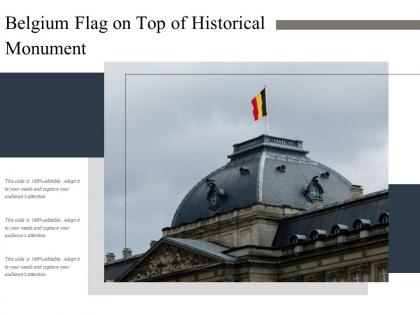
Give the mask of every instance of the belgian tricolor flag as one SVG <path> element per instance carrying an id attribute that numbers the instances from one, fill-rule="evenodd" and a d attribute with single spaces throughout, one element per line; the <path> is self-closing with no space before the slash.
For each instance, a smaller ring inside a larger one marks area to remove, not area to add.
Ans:
<path id="1" fill-rule="evenodd" d="M 260 92 L 253 98 L 251 102 L 253 107 L 253 112 L 254 120 L 256 121 L 267 115 L 266 102 L 266 90 L 265 88 Z"/>

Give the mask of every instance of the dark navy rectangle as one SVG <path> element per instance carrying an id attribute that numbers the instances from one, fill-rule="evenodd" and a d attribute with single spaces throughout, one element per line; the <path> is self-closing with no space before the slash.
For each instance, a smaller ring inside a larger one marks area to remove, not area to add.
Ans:
<path id="1" fill-rule="evenodd" d="M 390 219 L 390 273 L 420 273 L 420 263 L 419 238 L 420 209 L 418 200 L 420 195 L 420 185 L 390 185 L 390 208 L 392 212 Z"/>
<path id="2" fill-rule="evenodd" d="M 104 73 L 0 73 L 0 157 L 104 157 Z"/>

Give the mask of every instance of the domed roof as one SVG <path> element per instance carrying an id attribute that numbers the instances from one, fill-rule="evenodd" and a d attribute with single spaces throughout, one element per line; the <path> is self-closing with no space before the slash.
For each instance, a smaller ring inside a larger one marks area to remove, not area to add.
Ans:
<path id="1" fill-rule="evenodd" d="M 303 149 L 302 141 L 280 138 L 266 135 L 262 135 L 256 138 L 234 145 L 234 152 L 229 156 L 230 162 L 206 176 L 191 189 L 181 202 L 173 218 L 172 227 L 194 222 L 198 220 L 212 217 L 218 214 L 226 213 L 258 203 L 281 206 L 287 206 L 304 210 L 313 208 L 316 200 L 320 200 L 325 205 L 345 200 L 351 198 L 351 192 L 352 184 L 344 177 L 327 166 L 312 160 L 306 156 L 309 152 Z"/>

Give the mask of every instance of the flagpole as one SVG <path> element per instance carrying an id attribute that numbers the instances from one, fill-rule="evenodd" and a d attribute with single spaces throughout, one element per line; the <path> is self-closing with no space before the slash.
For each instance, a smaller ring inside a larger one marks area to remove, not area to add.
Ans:
<path id="1" fill-rule="evenodd" d="M 266 134 L 269 135 L 269 120 L 268 116 L 269 118 L 268 111 L 268 96 L 267 89 L 266 85 L 264 85 L 266 101 L 266 114 L 267 112 L 265 119 L 266 117 Z"/>

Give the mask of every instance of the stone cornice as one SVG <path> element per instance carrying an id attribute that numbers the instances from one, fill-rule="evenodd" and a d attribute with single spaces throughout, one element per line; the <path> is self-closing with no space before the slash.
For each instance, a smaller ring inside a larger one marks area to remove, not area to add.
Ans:
<path id="1" fill-rule="evenodd" d="M 234 224 L 260 219 L 278 221 L 286 216 L 287 216 L 301 212 L 301 209 L 294 209 L 287 206 L 274 206 L 262 204 L 255 204 L 249 207 L 235 210 L 231 212 L 217 215 L 211 218 L 201 220 L 191 223 L 172 228 L 169 227 L 162 229 L 163 236 L 176 235 L 182 233 L 192 233 L 197 232 L 203 229 L 207 231 L 212 228 L 217 229 Z"/>

